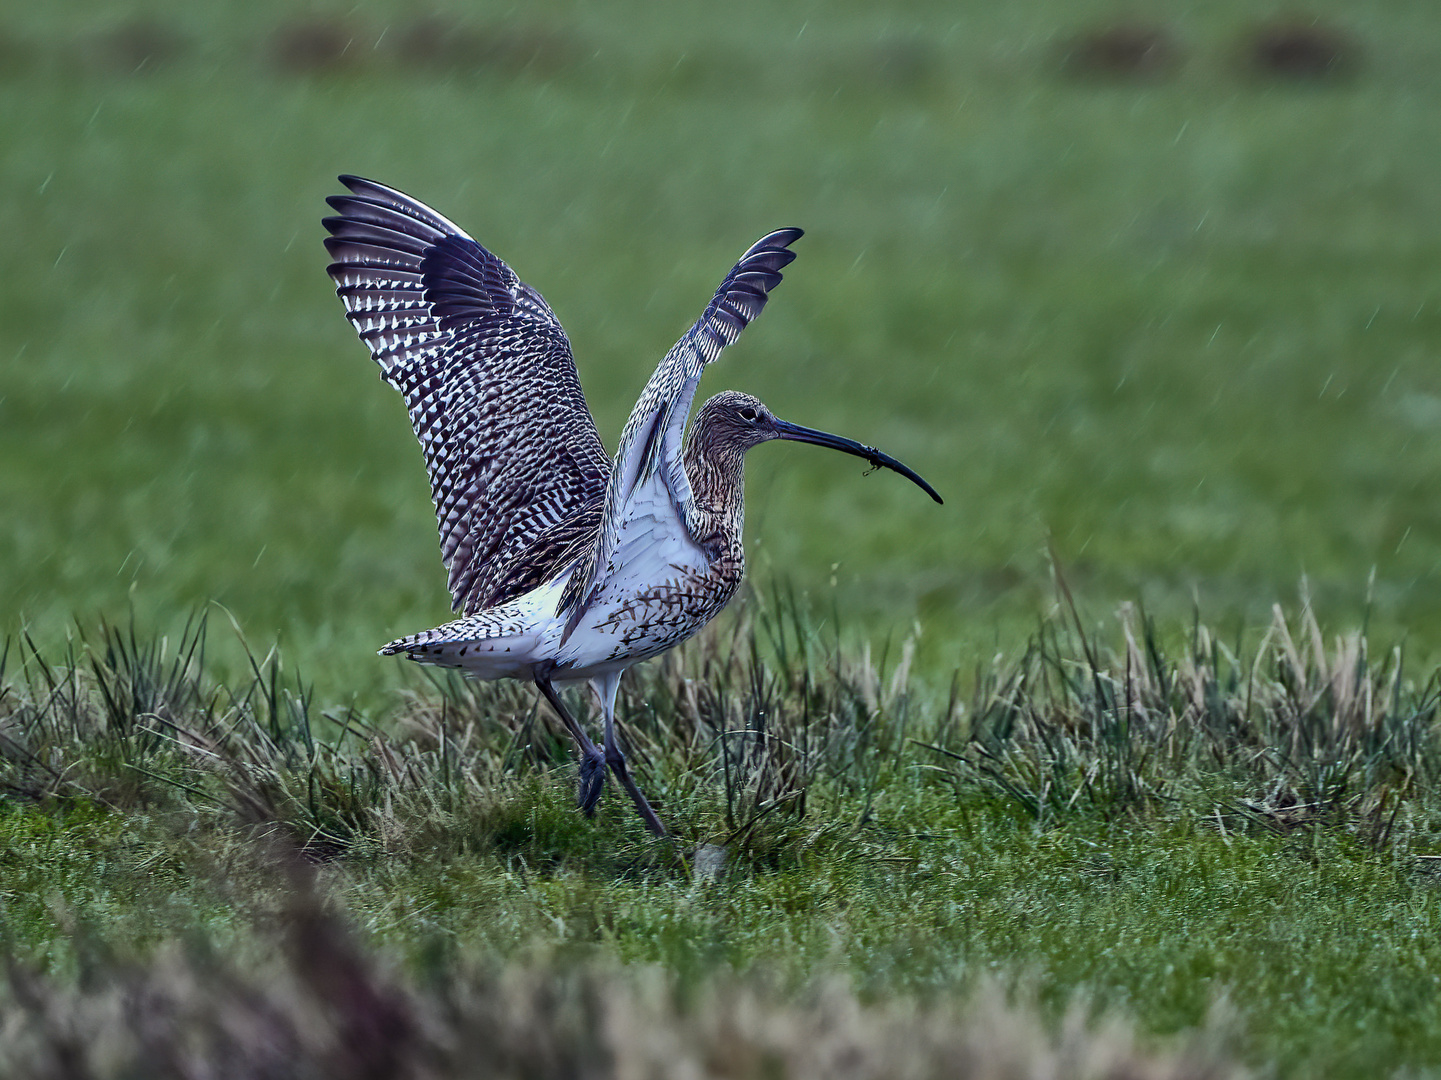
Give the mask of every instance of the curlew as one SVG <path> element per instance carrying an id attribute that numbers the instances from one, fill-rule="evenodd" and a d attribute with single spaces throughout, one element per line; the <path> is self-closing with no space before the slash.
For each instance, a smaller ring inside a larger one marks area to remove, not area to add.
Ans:
<path id="1" fill-rule="evenodd" d="M 743 577 L 743 463 L 746 450 L 776 438 L 830 447 L 896 471 L 941 501 L 927 481 L 895 459 L 862 443 L 779 420 L 755 397 L 727 390 L 703 403 L 684 441 L 687 418 L 704 368 L 759 314 L 793 256 L 800 229 L 779 229 L 758 240 L 727 274 L 702 315 L 660 362 L 631 413 L 613 459 L 607 457 L 581 390 L 567 335 L 545 301 L 500 260 L 445 217 L 396 189 L 353 176 L 341 176 L 348 193 L 327 199 L 338 215 L 325 218 L 331 275 L 350 319 L 388 383 L 402 393 L 426 460 L 456 621 L 395 640 L 379 651 L 489 679 L 508 677 L 534 682 L 573 736 L 580 756 L 578 806 L 593 814 L 609 770 L 625 788 L 650 832 L 663 837 L 665 829 L 629 773 L 615 730 L 614 705 L 620 678 L 627 667 L 665 651 L 700 630 L 734 595 Z M 555 683 L 588 680 L 603 714 L 603 749 L 594 744 L 557 695 Z"/>

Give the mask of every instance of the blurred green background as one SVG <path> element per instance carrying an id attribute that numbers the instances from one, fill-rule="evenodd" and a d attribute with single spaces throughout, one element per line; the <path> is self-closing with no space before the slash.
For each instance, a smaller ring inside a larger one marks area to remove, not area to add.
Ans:
<path id="1" fill-rule="evenodd" d="M 1052 544 L 1090 619 L 1132 599 L 1183 627 L 1195 600 L 1213 625 L 1253 629 L 1307 577 L 1324 618 L 1337 627 L 1362 619 L 1373 569 L 1372 626 L 1429 660 L 1441 653 L 1441 124 L 1441 34 L 1427 2 L 1099 3 L 732 4 L 674 8 L 640 3 L 414 4 L 5 3 L 0 12 L 0 631 L 52 640 L 99 615 L 169 627 L 211 600 L 223 605 L 260 649 L 277 640 L 329 701 L 395 684 L 397 667 L 372 655 L 378 643 L 449 617 L 423 466 L 399 398 L 382 384 L 331 293 L 319 221 L 338 172 L 359 172 L 410 191 L 465 227 L 544 294 L 569 330 L 588 397 L 609 446 L 654 364 L 697 314 L 734 258 L 768 228 L 803 225 L 799 256 L 763 317 L 707 376 L 703 394 L 731 386 L 757 393 L 785 418 L 879 444 L 923 473 L 948 499 L 939 509 L 902 480 L 802 446 L 765 447 L 750 457 L 747 530 L 754 582 L 787 581 L 877 643 L 923 625 L 922 660 L 938 670 L 1019 645 L 1053 600 L 1045 550 Z"/>

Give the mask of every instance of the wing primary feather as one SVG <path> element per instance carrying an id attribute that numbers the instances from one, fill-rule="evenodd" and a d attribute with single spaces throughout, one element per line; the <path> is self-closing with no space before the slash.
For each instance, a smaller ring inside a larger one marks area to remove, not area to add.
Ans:
<path id="1" fill-rule="evenodd" d="M 549 551 L 539 562 L 573 552 L 577 538 L 568 534 L 564 543 L 544 540 L 560 522 L 603 500 L 610 465 L 583 396 L 566 334 L 547 304 L 504 263 L 444 216 L 399 190 L 347 174 L 339 179 L 351 193 L 326 199 L 335 215 L 323 218 L 332 261 L 328 269 L 349 318 L 387 381 L 402 393 L 426 460 L 453 602 L 468 614 L 501 603 L 525 590 L 524 552 Z"/>
<path id="2" fill-rule="evenodd" d="M 691 530 L 692 496 L 681 458 L 683 430 L 703 368 L 714 360 L 764 308 L 769 292 L 783 279 L 780 271 L 796 257 L 788 247 L 804 234 L 800 228 L 783 228 L 767 234 L 746 250 L 722 281 L 700 318 L 693 324 L 656 368 L 632 411 L 611 466 L 603 518 L 595 547 L 576 567 L 561 596 L 558 614 L 566 616 L 566 638 L 573 631 L 584 611 L 603 587 L 612 554 L 631 511 L 631 498 L 638 485 L 657 469 L 664 469 L 672 503 L 682 526 Z"/>
<path id="3" fill-rule="evenodd" d="M 355 195 L 372 200 L 377 204 L 390 207 L 443 233 L 464 236 L 469 236 L 454 223 L 425 204 L 394 188 L 353 175 L 342 174 L 337 179 Z"/>
<path id="4" fill-rule="evenodd" d="M 324 218 L 322 222 L 336 240 L 362 242 L 417 256 L 422 255 L 434 245 L 428 238 L 395 228 L 388 224 L 343 217 Z"/>

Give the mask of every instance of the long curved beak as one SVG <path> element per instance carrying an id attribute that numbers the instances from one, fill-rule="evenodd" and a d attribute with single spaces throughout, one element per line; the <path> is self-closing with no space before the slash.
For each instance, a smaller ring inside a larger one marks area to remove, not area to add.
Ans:
<path id="1" fill-rule="evenodd" d="M 778 420 L 772 423 L 779 438 L 823 446 L 866 459 L 874 467 L 885 467 L 904 476 L 920 487 L 938 504 L 943 504 L 943 500 L 930 484 L 908 467 L 896 459 L 874 448 L 840 436 Z"/>

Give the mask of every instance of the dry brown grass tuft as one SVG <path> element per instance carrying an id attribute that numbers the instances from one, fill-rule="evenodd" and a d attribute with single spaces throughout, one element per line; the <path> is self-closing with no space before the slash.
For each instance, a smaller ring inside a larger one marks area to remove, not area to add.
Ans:
<path id="1" fill-rule="evenodd" d="M 1070 629 L 1052 622 L 1019 660 L 978 672 L 967 725 L 929 748 L 955 764 L 954 780 L 962 786 L 978 782 L 1014 801 L 1043 826 L 1090 812 L 1110 818 L 1190 805 L 1195 812 L 1207 804 L 1217 821 L 1278 831 L 1316 824 L 1346 828 L 1374 847 L 1387 845 L 1404 801 L 1435 805 L 1441 758 L 1435 723 L 1441 704 L 1441 681 L 1435 671 L 1419 684 L 1407 677 L 1399 645 L 1374 664 L 1364 632 L 1338 635 L 1329 650 L 1304 589 L 1301 615 L 1292 621 L 1277 605 L 1271 624 L 1250 656 L 1228 648 L 1198 621 L 1189 648 L 1172 659 L 1157 643 L 1154 626 L 1127 604 L 1120 611 L 1121 647 L 1112 652 L 1086 634 L 1075 616 Z"/>
<path id="2" fill-rule="evenodd" d="M 799 996 L 787 996 L 754 977 L 719 976 L 682 996 L 673 976 L 658 968 L 626 968 L 599 961 L 561 966 L 553 962 L 460 972 L 440 986 L 419 987 L 358 945 L 343 919 L 328 908 L 303 864 L 287 867 L 283 907 L 257 927 L 245 961 L 171 943 L 146 960 L 92 962 L 89 978 L 69 987 L 12 963 L 0 988 L 0 1072 L 33 1080 L 108 1080 L 134 1076 L 264 1080 L 501 1077 L 530 1078 L 790 1078 L 806 1080 L 963 1076 L 975 1080 L 1217 1080 L 1244 1075 L 1228 1058 L 1229 1021 L 1215 1009 L 1204 1030 L 1160 1044 L 1139 1040 L 1130 1025 L 1116 1018 L 1092 1024 L 1078 1003 L 1053 1031 L 1023 990 L 1010 995 L 989 982 L 966 997 L 923 1006 L 906 999 L 867 1005 L 840 979 L 821 980 Z"/>
<path id="3" fill-rule="evenodd" d="M 756 867 L 773 865 L 869 819 L 874 793 L 916 770 L 951 783 L 962 797 L 988 790 L 1018 805 L 1043 828 L 1074 817 L 1190 816 L 1219 826 L 1284 832 L 1310 825 L 1344 828 L 1378 849 L 1436 808 L 1441 788 L 1441 678 L 1409 679 L 1399 646 L 1374 663 L 1364 633 L 1340 634 L 1329 648 L 1308 601 L 1294 620 L 1280 610 L 1254 650 L 1229 649 L 1198 622 L 1187 649 L 1163 651 L 1151 622 L 1124 604 L 1114 649 L 1083 631 L 1080 618 L 1050 620 L 1021 657 L 977 669 L 968 709 L 956 678 L 948 702 L 914 684 L 909 641 L 892 663 L 844 652 L 820 636 L 791 602 L 766 604 L 630 675 L 619 704 L 621 734 L 644 786 L 686 850 L 712 844 Z M 595 832 L 561 794 L 575 766 L 569 740 L 529 686 L 440 676 L 379 721 L 342 711 L 317 716 L 308 687 L 284 673 L 277 655 L 254 660 L 251 682 L 224 689 L 203 674 L 203 623 L 177 641 L 147 641 L 112 627 L 56 663 L 22 647 L 14 679 L 0 674 L 0 792 L 20 800 L 85 799 L 116 809 L 169 808 L 217 825 L 277 830 L 318 861 L 351 854 L 414 855 L 498 844 L 580 852 Z"/>
<path id="4" fill-rule="evenodd" d="M 1344 31 L 1316 20 L 1292 18 L 1268 23 L 1255 29 L 1244 46 L 1248 65 L 1254 73 L 1264 76 L 1292 79 L 1319 80 L 1350 74 L 1359 64 L 1360 48 L 1355 39 Z"/>
<path id="5" fill-rule="evenodd" d="M 88 39 L 82 50 L 91 58 L 92 66 L 122 75 L 152 73 L 184 58 L 193 43 L 187 36 L 169 24 L 154 19 L 136 18 L 119 24 Z"/>
<path id="6" fill-rule="evenodd" d="M 390 28 L 381 46 L 405 72 L 432 76 L 439 74 L 470 75 L 489 70 L 510 74 L 525 72 L 540 75 L 550 75 L 575 63 L 582 50 L 568 34 L 535 24 L 499 24 L 480 26 L 437 15 L 428 15 Z"/>
<path id="7" fill-rule="evenodd" d="M 1064 42 L 1060 51 L 1061 68 L 1068 74 L 1095 79 L 1153 79 L 1172 74 L 1180 66 L 1184 52 L 1177 39 L 1165 26 L 1138 22 L 1116 24 L 1078 34 Z"/>
<path id="8" fill-rule="evenodd" d="M 351 69 L 360 63 L 364 52 L 368 51 L 368 40 L 363 29 L 344 19 L 318 16 L 281 25 L 271 36 L 268 48 L 270 62 L 279 69 L 290 74 L 329 74 Z"/>

